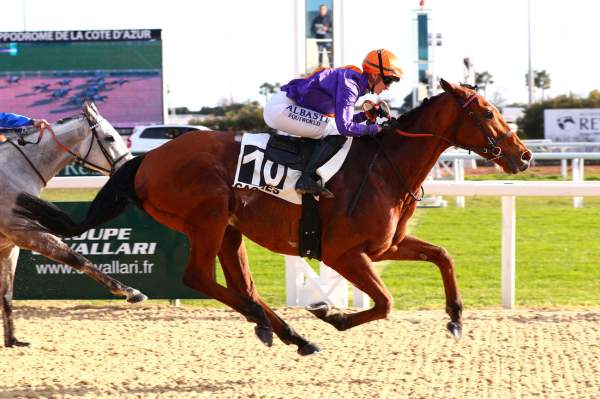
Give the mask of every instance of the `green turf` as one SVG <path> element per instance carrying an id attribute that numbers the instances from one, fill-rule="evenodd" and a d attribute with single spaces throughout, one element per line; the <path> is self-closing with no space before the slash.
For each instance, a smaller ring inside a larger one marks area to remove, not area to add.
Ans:
<path id="1" fill-rule="evenodd" d="M 585 208 L 579 209 L 572 208 L 572 198 L 517 197 L 517 244 L 516 305 L 537 306 L 600 306 L 600 270 L 595 259 L 600 258 L 600 233 L 596 222 L 600 220 L 600 198 L 585 198 Z M 498 306 L 500 302 L 501 268 L 501 218 L 500 199 L 495 197 L 467 197 L 465 208 L 455 208 L 453 197 L 447 197 L 449 207 L 441 209 L 419 209 L 416 214 L 416 222 L 412 232 L 415 236 L 445 247 L 455 259 L 457 278 L 466 305 L 470 307 Z M 426 262 L 393 262 L 384 269 L 382 276 L 396 299 L 396 308 L 441 308 L 443 304 L 443 290 L 439 273 L 436 267 Z"/>
<path id="2" fill-rule="evenodd" d="M 44 200 L 51 201 L 61 201 L 65 202 L 80 201 L 91 201 L 95 196 L 99 189 L 47 189 L 42 192 L 41 196 Z"/>
<path id="3" fill-rule="evenodd" d="M 475 175 L 465 176 L 465 180 L 472 180 L 476 181 L 485 180 L 516 180 L 537 181 L 541 180 L 554 181 L 563 181 L 563 177 L 559 174 L 545 174 L 533 171 L 527 171 L 527 172 L 516 175 L 509 174 L 500 172 L 492 174 L 480 175 Z M 586 171 L 585 176 L 585 181 L 596 181 L 600 180 L 600 173 Z M 569 172 L 568 182 L 572 179 L 572 175 Z"/>
<path id="4" fill-rule="evenodd" d="M 573 209 L 571 198 L 517 197 L 517 255 L 516 304 L 526 306 L 600 306 L 600 268 L 597 263 L 600 258 L 600 198 L 585 197 L 585 208 Z M 454 207 L 454 197 L 445 197 L 450 206 L 439 209 L 418 209 L 411 222 L 411 234 L 446 248 L 455 259 L 458 282 L 466 305 L 470 308 L 500 306 L 501 248 L 501 220 L 500 197 L 466 197 L 466 208 Z M 385 262 L 377 266 L 386 284 L 395 298 L 395 307 L 399 309 L 441 309 L 444 305 L 443 287 L 437 267 L 427 262 Z M 273 306 L 285 306 L 285 271 L 283 257 L 261 248 L 246 240 L 253 274 L 259 293 Z M 47 199 L 67 198 L 71 200 L 87 200 L 92 198 L 95 190 L 47 190 L 43 196 Z M 215 302 L 197 300 L 183 303 L 219 306 Z M 224 281 L 219 272 L 219 281 Z"/>

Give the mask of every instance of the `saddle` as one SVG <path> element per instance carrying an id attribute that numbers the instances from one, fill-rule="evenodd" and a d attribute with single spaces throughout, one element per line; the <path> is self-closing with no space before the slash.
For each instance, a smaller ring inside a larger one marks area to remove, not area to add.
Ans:
<path id="1" fill-rule="evenodd" d="M 271 135 L 267 143 L 265 154 L 266 159 L 273 161 L 275 163 L 283 165 L 295 170 L 303 170 L 310 155 L 316 146 L 316 140 L 290 136 L 276 135 Z"/>
<path id="2" fill-rule="evenodd" d="M 293 136 L 275 135 L 256 133 L 247 133 L 243 135 L 236 173 L 233 187 L 262 191 L 290 202 L 302 206 L 300 225 L 300 255 L 320 259 L 320 225 L 318 200 L 312 195 L 300 195 L 295 192 L 294 185 L 311 158 L 311 154 L 320 143 L 316 140 Z M 348 139 L 341 149 L 319 168 L 318 172 L 323 182 L 328 181 L 341 167 L 350 148 L 352 139 Z M 340 136 L 324 138 L 324 140 L 339 140 Z"/>

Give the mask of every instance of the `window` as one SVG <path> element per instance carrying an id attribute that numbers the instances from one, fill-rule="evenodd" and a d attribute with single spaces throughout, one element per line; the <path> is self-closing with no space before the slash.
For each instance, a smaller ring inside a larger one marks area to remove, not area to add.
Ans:
<path id="1" fill-rule="evenodd" d="M 169 132 L 173 129 L 162 127 L 157 127 L 153 128 L 148 128 L 144 130 L 140 136 L 141 138 L 150 139 L 166 139 L 173 138 L 172 133 Z"/>
<path id="2" fill-rule="evenodd" d="M 333 62 L 333 25 L 332 0 L 306 0 L 306 71 L 310 73 L 318 67 L 334 67 Z"/>

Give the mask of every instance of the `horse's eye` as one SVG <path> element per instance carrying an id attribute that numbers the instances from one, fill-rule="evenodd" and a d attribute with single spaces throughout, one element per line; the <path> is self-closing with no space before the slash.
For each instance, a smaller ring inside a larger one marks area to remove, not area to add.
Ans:
<path id="1" fill-rule="evenodd" d="M 486 110 L 484 113 L 485 118 L 492 120 L 494 116 L 492 111 L 490 110 Z"/>
<path id="2" fill-rule="evenodd" d="M 108 142 L 115 142 L 115 138 L 112 136 L 108 136 L 104 138 L 106 139 L 105 140 Z"/>

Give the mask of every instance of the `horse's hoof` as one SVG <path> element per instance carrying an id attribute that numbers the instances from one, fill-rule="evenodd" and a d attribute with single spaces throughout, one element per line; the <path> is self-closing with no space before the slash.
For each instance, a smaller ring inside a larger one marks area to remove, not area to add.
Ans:
<path id="1" fill-rule="evenodd" d="M 307 310 L 317 317 L 322 318 L 326 316 L 329 310 L 329 305 L 325 302 L 319 302 L 306 306 L 306 310 Z"/>
<path id="2" fill-rule="evenodd" d="M 273 332 L 271 328 L 259 326 L 255 326 L 255 333 L 259 340 L 268 347 L 271 347 L 273 343 Z"/>
<path id="3" fill-rule="evenodd" d="M 10 343 L 7 347 L 26 347 L 30 346 L 30 343 L 21 341 L 15 338 L 13 338 Z"/>
<path id="4" fill-rule="evenodd" d="M 298 348 L 297 353 L 303 356 L 311 355 L 320 353 L 321 351 L 320 347 L 315 344 L 309 342 L 300 348 Z"/>
<path id="5" fill-rule="evenodd" d="M 130 303 L 137 303 L 145 301 L 145 300 L 149 298 L 144 294 L 137 290 L 134 290 L 127 298 L 127 302 Z"/>
<path id="6" fill-rule="evenodd" d="M 462 327 L 460 323 L 456 322 L 450 322 L 447 324 L 447 328 L 451 335 L 457 340 L 461 339 L 462 335 Z"/>

